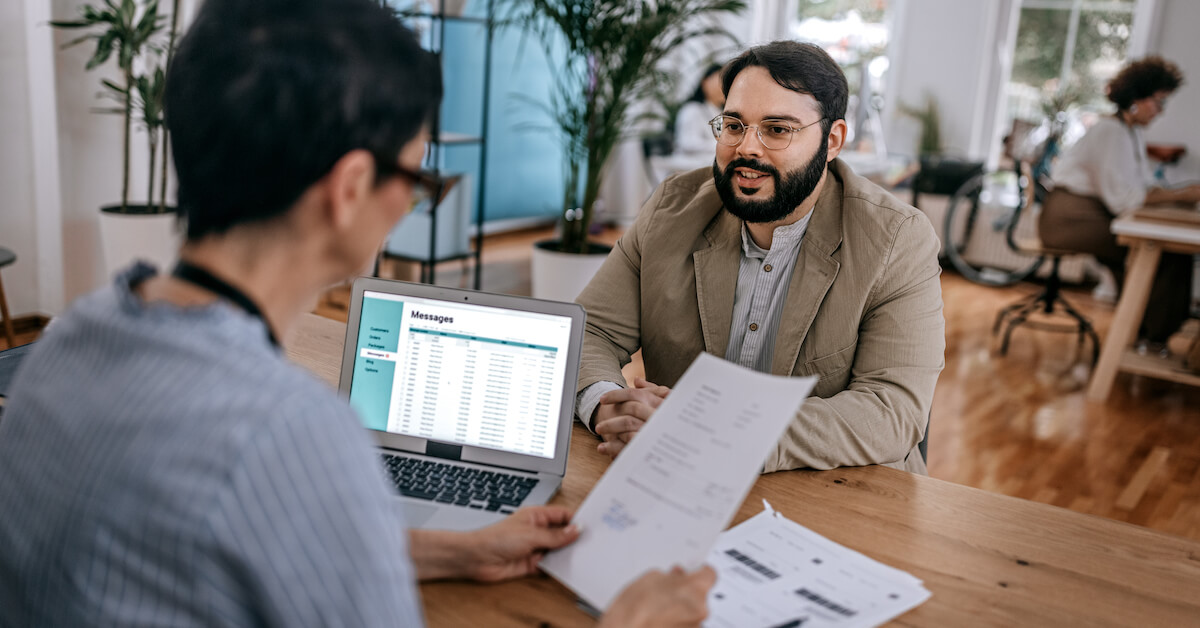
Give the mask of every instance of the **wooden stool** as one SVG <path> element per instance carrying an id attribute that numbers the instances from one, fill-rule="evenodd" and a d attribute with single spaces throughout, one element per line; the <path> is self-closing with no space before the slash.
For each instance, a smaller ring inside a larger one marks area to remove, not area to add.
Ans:
<path id="1" fill-rule="evenodd" d="M 12 326 L 12 319 L 9 312 L 3 288 L 3 284 L 0 280 L 0 318 L 2 318 L 8 348 L 15 348 L 15 338 Z M 0 246 L 0 269 L 16 261 L 16 255 L 10 250 Z"/>

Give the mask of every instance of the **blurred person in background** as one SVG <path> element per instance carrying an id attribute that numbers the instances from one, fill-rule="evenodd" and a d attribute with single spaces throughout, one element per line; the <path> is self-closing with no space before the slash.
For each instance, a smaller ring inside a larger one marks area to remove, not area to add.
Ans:
<path id="1" fill-rule="evenodd" d="M 1128 64 L 1107 84 L 1106 96 L 1118 109 L 1113 115 L 1101 118 L 1079 141 L 1065 151 L 1052 170 L 1053 190 L 1045 201 L 1039 221 L 1040 237 L 1046 247 L 1089 253 L 1112 272 L 1118 286 L 1123 288 L 1128 247 L 1120 246 L 1110 228 L 1113 218 L 1151 204 L 1194 204 L 1200 201 L 1200 184 L 1172 189 L 1153 186 L 1142 129 L 1163 113 L 1168 98 L 1183 84 L 1183 74 L 1175 64 L 1160 57 L 1152 56 Z M 1192 255 L 1163 253 L 1139 334 L 1142 345 L 1158 351 L 1189 315 L 1193 267 Z"/>

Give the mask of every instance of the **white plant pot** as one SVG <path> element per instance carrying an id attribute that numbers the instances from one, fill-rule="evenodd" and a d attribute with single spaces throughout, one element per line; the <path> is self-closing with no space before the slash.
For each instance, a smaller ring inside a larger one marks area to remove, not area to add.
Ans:
<path id="1" fill-rule="evenodd" d="M 177 215 L 173 212 L 162 214 L 122 214 L 102 211 L 100 215 L 100 228 L 106 277 L 111 277 L 139 259 L 153 264 L 162 272 L 167 273 L 176 259 L 182 236 L 176 226 Z"/>
<path id="2" fill-rule="evenodd" d="M 584 254 L 565 253 L 554 250 L 547 250 L 541 246 L 549 243 L 541 242 L 535 244 L 532 251 L 532 296 L 536 298 L 566 302 L 573 302 L 591 280 L 607 257 L 608 253 Z"/>

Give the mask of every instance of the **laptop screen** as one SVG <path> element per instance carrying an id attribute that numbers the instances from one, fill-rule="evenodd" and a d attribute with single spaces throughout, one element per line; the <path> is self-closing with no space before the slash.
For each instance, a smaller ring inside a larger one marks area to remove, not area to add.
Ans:
<path id="1" fill-rule="evenodd" d="M 572 319 L 548 314 L 364 291 L 349 400 L 369 429 L 454 444 L 474 446 L 553 459 L 555 451 Z"/>

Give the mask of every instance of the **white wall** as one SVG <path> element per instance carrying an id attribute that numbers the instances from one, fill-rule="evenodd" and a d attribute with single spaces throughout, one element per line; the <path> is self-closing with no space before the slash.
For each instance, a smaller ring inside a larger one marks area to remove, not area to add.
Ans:
<path id="1" fill-rule="evenodd" d="M 17 263 L 0 270 L 10 311 L 16 316 L 38 310 L 38 294 L 36 264 L 37 254 L 35 225 L 36 217 L 34 204 L 28 80 L 24 9 L 22 2 L 0 2 L 0 84 L 6 87 L 0 91 L 0 191 L 4 192 L 0 205 L 0 246 L 13 250 L 17 256 Z"/>
<path id="2" fill-rule="evenodd" d="M 96 97 L 102 90 L 100 81 L 102 77 L 121 83 L 113 62 L 88 73 L 84 67 L 95 47 L 89 42 L 64 50 L 58 50 L 63 44 L 78 36 L 78 31 L 55 30 L 57 111 L 62 185 L 62 222 L 64 250 L 65 297 L 69 301 L 105 283 L 99 231 L 99 207 L 120 202 L 122 165 L 121 148 L 123 129 L 120 115 L 94 113 L 93 108 L 113 106 L 113 101 Z M 146 173 L 145 136 L 135 130 L 132 137 L 130 202 L 142 201 L 145 197 Z M 53 19 L 77 19 L 79 6 L 87 4 L 87 0 L 53 0 Z"/>
<path id="3" fill-rule="evenodd" d="M 920 133 L 920 123 L 895 111 L 900 103 L 923 109 L 927 93 L 937 101 L 941 117 L 941 133 L 944 150 L 980 159 L 987 141 L 974 132 L 978 119 L 988 107 L 987 84 L 991 79 L 992 57 L 998 38 L 997 18 L 1000 12 L 1000 0 L 905 0 L 897 4 L 899 15 L 894 16 L 895 42 L 892 51 L 890 84 L 895 90 L 887 108 L 889 151 L 915 155 Z"/>
<path id="4" fill-rule="evenodd" d="M 1195 0 L 1159 0 L 1161 17 L 1157 22 L 1157 33 L 1152 33 L 1147 47 L 1150 52 L 1160 55 L 1177 63 L 1185 75 L 1185 83 L 1170 99 L 1165 113 L 1147 128 L 1146 137 L 1148 142 L 1181 143 L 1186 145 L 1189 152 L 1177 166 L 1178 176 L 1200 178 L 1200 122 L 1197 117 L 1200 107 L 1200 42 L 1197 38 L 1196 26 L 1200 24 L 1200 3 Z"/>

